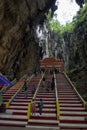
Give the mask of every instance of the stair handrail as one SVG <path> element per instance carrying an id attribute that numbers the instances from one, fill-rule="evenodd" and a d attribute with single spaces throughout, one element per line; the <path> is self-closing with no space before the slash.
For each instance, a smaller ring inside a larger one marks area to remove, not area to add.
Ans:
<path id="1" fill-rule="evenodd" d="M 44 76 L 45 72 L 42 74 L 42 76 L 36 88 L 37 88 L 32 99 L 31 100 L 28 104 L 27 116 L 28 120 L 30 119 L 31 109 L 31 105 L 33 100 L 35 99 L 40 86 L 40 84 Z"/>
<path id="2" fill-rule="evenodd" d="M 6 92 L 6 88 L 7 89 L 5 85 L 4 85 L 2 89 L 1 88 L 0 93 Z"/>
<path id="3" fill-rule="evenodd" d="M 60 104 L 58 100 L 58 96 L 57 89 L 56 76 L 54 71 L 54 73 L 55 85 L 56 98 L 56 104 L 57 116 L 57 120 L 60 120 Z"/>
<path id="4" fill-rule="evenodd" d="M 10 100 L 7 102 L 6 103 L 5 107 L 6 109 L 9 108 L 10 105 L 13 100 L 16 96 L 22 89 L 24 85 L 24 81 L 22 85 L 20 85 L 20 86 L 16 93 L 12 96 Z M 30 77 L 29 76 L 28 82 L 32 79 L 33 75 Z"/>
<path id="5" fill-rule="evenodd" d="M 7 101 L 5 107 L 6 109 L 9 108 L 10 105 L 13 100 L 22 88 L 24 84 L 24 82 L 17 91 L 11 98 L 8 102 Z"/>
<path id="6" fill-rule="evenodd" d="M 87 103 L 87 101 L 84 100 L 77 90 L 75 86 L 70 79 L 65 72 L 63 72 L 66 78 L 73 88 L 79 97 L 82 102 L 85 109 L 86 109 Z"/>
<path id="7" fill-rule="evenodd" d="M 11 87 L 16 83 L 16 79 L 15 78 L 12 82 L 11 80 L 11 84 L 7 86 L 5 84 L 3 87 L 0 91 L 0 93 L 4 94 L 2 93 L 4 93 Z"/>

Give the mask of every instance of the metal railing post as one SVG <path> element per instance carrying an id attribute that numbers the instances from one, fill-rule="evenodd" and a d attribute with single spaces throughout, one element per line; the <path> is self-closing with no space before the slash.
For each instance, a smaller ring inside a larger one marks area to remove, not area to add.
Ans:
<path id="1" fill-rule="evenodd" d="M 57 114 L 56 112 L 57 116 L 57 120 L 60 120 L 60 105 L 58 99 L 57 89 L 56 78 L 55 73 L 54 73 L 55 85 L 56 98 L 56 106 Z"/>

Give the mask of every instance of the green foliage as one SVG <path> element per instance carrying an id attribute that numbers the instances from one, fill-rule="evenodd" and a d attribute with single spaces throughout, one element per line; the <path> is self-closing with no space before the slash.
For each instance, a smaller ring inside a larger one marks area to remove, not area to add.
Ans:
<path id="1" fill-rule="evenodd" d="M 51 16 L 51 11 L 49 11 L 47 18 L 47 24 L 50 30 L 56 32 L 60 32 L 61 27 L 60 23 L 57 19 L 52 19 Z M 57 14 L 55 14 L 55 18 L 56 18 Z"/>
<path id="2" fill-rule="evenodd" d="M 80 25 L 81 27 L 81 25 L 85 20 L 86 22 L 87 14 L 87 3 L 85 6 L 78 11 L 76 16 L 74 17 L 72 22 L 70 23 L 68 23 L 64 26 L 60 24 L 60 23 L 56 18 L 56 13 L 55 15 L 55 19 L 52 19 L 51 16 L 51 10 L 48 14 L 47 19 L 47 23 L 50 30 L 55 32 L 62 36 L 65 32 L 72 33 L 73 33 L 76 28 L 77 30 Z M 85 28 L 87 29 L 86 26 Z"/>
<path id="3" fill-rule="evenodd" d="M 75 25 L 83 22 L 85 19 L 87 15 L 87 5 L 86 5 L 78 11 L 76 17 L 73 18 L 73 21 Z"/>
<path id="4" fill-rule="evenodd" d="M 52 19 L 49 24 L 51 30 L 55 31 L 56 32 L 60 31 L 60 24 L 58 20 L 57 19 L 55 20 Z"/>
<path id="5" fill-rule="evenodd" d="M 87 5 L 84 6 L 84 7 L 79 10 L 76 17 L 74 17 L 73 23 L 74 27 L 74 31 L 76 34 L 78 38 L 78 40 L 81 40 L 79 41 L 83 40 L 84 33 L 85 35 L 87 31 Z"/>
<path id="6" fill-rule="evenodd" d="M 61 34 L 62 36 L 65 32 L 72 33 L 74 29 L 74 27 L 73 23 L 67 23 L 66 26 L 62 26 L 61 30 Z"/>

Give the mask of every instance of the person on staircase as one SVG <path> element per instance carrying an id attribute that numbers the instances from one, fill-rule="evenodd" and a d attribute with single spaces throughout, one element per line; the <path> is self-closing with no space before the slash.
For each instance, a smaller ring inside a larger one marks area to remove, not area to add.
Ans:
<path id="1" fill-rule="evenodd" d="M 35 115 L 36 111 L 36 103 L 34 98 L 31 103 L 31 114 L 34 115 Z"/>
<path id="2" fill-rule="evenodd" d="M 55 86 L 54 76 L 53 78 L 52 76 L 51 86 L 51 90 L 54 90 Z"/>
<path id="3" fill-rule="evenodd" d="M 33 83 L 32 90 L 32 97 L 34 93 L 35 93 L 36 89 L 35 85 Z"/>
<path id="4" fill-rule="evenodd" d="M 34 72 L 34 76 L 37 76 L 37 72 L 35 67 Z"/>
<path id="5" fill-rule="evenodd" d="M 44 77 L 43 76 L 42 82 L 42 86 L 44 89 L 45 85 L 45 82 L 46 78 Z"/>
<path id="6" fill-rule="evenodd" d="M 43 104 L 43 100 L 41 98 L 39 104 L 38 102 L 39 114 L 42 115 Z"/>
<path id="7" fill-rule="evenodd" d="M 48 93 L 50 90 L 50 85 L 51 87 L 50 82 L 49 80 L 47 83 L 46 89 Z"/>
<path id="8" fill-rule="evenodd" d="M 25 79 L 24 86 L 24 94 L 25 98 L 27 98 L 28 92 L 28 85 L 26 80 Z"/>

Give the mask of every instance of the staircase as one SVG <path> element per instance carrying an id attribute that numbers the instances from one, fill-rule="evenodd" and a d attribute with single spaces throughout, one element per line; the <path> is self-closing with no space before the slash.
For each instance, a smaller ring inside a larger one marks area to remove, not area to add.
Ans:
<path id="1" fill-rule="evenodd" d="M 44 89 L 41 85 L 40 88 L 37 94 L 36 98 L 36 102 L 37 110 L 35 114 L 36 115 L 31 115 L 30 120 L 29 118 L 27 127 L 34 128 L 41 128 L 39 129 L 43 128 L 43 129 L 47 128 L 56 129 L 58 130 L 58 123 L 59 123 L 56 118 L 56 102 L 55 95 L 55 91 L 49 90 L 51 91 L 47 92 L 46 87 L 45 85 Z M 42 115 L 39 114 L 38 109 L 38 104 L 40 99 L 43 99 L 43 104 L 44 102 L 42 113 Z M 53 75 L 48 74 L 48 76 L 46 73 L 45 78 L 46 76 L 46 82 L 48 81 L 52 82 L 51 81 Z"/>
<path id="2" fill-rule="evenodd" d="M 70 84 L 66 78 L 63 74 L 56 74 L 56 79 L 58 96 L 58 100 L 60 104 L 60 121 L 57 120 L 56 115 L 56 97 L 55 90 L 51 91 L 53 90 L 48 91 L 46 90 L 46 86 L 44 87 L 40 86 L 38 93 L 37 91 L 36 100 L 36 105 L 37 109 L 35 115 L 33 115 L 31 114 L 29 121 L 27 118 L 27 110 L 28 104 L 31 100 L 33 96 L 32 93 L 32 87 L 34 84 L 37 88 L 37 84 L 38 84 L 41 77 L 41 75 L 36 75 L 38 76 L 33 77 L 29 83 L 28 91 L 28 95 L 26 99 L 24 95 L 24 90 L 21 90 L 14 99 L 11 103 L 9 108 L 6 111 L 6 113 L 0 113 L 0 126 L 5 126 L 22 127 L 26 127 L 32 129 L 45 129 L 49 130 L 52 129 L 59 130 L 57 129 L 64 130 L 87 130 L 87 121 L 85 121 L 85 118 L 87 118 L 87 113 L 84 108 L 80 99 L 77 95 L 77 94 Z M 15 94 L 19 87 L 23 82 L 20 82 L 12 87 L 10 90 L 3 95 L 5 103 Z M 40 99 L 43 99 L 43 104 L 44 102 L 42 113 L 42 115 L 39 114 L 38 109 L 38 104 Z M 46 84 L 49 80 L 51 83 L 51 80 L 53 76 L 52 74 L 47 74 L 45 75 L 46 79 Z"/>
<path id="3" fill-rule="evenodd" d="M 75 128 L 80 128 L 77 130 L 87 130 L 87 121 L 85 121 L 85 117 L 87 117 L 87 113 L 82 105 L 80 98 L 78 97 L 75 91 L 69 83 L 65 76 L 62 74 L 57 74 L 56 76 L 57 84 L 58 98 L 60 105 L 60 113 L 61 111 L 60 117 L 60 121 L 59 125 L 61 129 L 63 128 L 67 128 L 67 130 L 68 130 L 68 127 L 71 130 L 73 128 L 75 130 Z"/>
<path id="4" fill-rule="evenodd" d="M 37 85 L 41 77 L 39 74 L 37 77 L 33 77 L 29 83 L 28 91 L 28 95 L 26 99 L 24 95 L 24 90 L 21 90 L 14 99 L 11 103 L 10 106 L 6 111 L 6 113 L 4 113 L 0 114 L 0 126 L 6 126 L 21 127 L 25 127 L 26 124 L 27 126 L 27 120 L 28 122 L 27 116 L 28 104 L 31 100 L 33 96 L 32 93 L 32 85 L 35 84 L 37 88 Z M 13 90 L 15 89 L 11 89 L 10 91 L 11 95 L 13 95 L 13 93 L 17 92 Z M 15 84 L 15 87 L 12 88 L 17 88 Z M 9 96 L 8 92 L 7 95 L 8 96 Z M 9 97 L 10 99 L 11 97 L 11 96 Z M 5 93 L 4 95 L 6 95 Z"/>
<path id="5" fill-rule="evenodd" d="M 24 82 L 22 81 L 20 81 L 6 91 L 2 96 L 3 96 L 3 102 L 5 105 L 7 101 L 8 102 L 17 91 L 20 87 L 22 85 L 23 85 Z"/>

